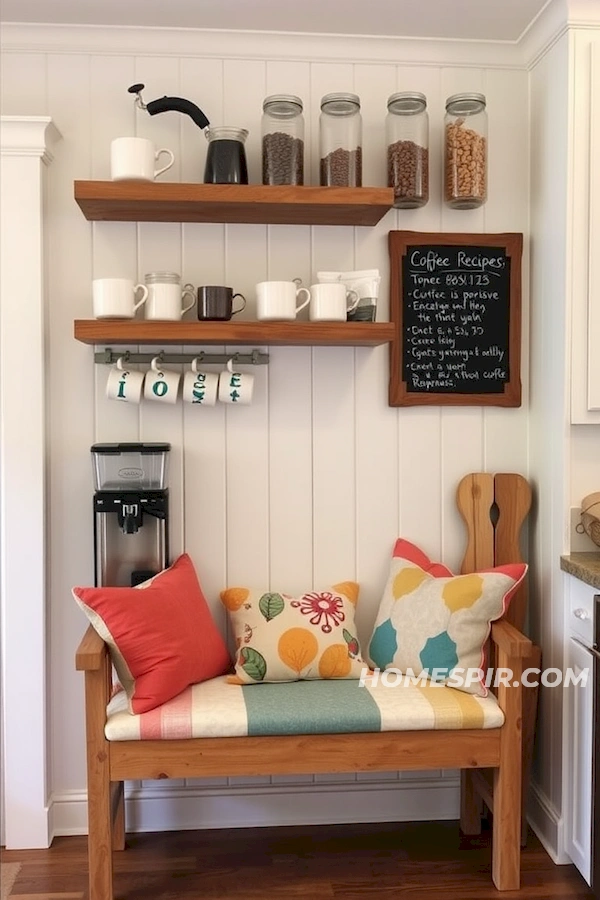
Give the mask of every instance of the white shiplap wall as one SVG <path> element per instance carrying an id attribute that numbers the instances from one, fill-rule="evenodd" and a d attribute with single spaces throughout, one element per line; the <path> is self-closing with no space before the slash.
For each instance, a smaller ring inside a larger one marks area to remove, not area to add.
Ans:
<path id="1" fill-rule="evenodd" d="M 359 630 L 365 643 L 374 619 L 394 539 L 401 533 L 453 567 L 460 561 L 465 535 L 453 501 L 457 482 L 467 471 L 518 471 L 528 475 L 528 252 L 524 259 L 523 409 L 465 408 L 391 409 L 387 403 L 387 348 L 270 348 L 270 366 L 256 368 L 255 402 L 247 408 L 183 409 L 113 404 L 103 397 L 107 369 L 93 365 L 92 349 L 72 340 L 73 318 L 91 316 L 91 278 L 111 275 L 141 279 L 150 269 L 174 269 L 194 283 L 228 283 L 250 298 L 244 317 L 254 317 L 253 285 L 262 279 L 300 277 L 309 285 L 318 269 L 380 267 L 383 277 L 378 319 L 388 319 L 387 231 L 395 228 L 450 231 L 528 231 L 528 99 L 526 70 L 503 65 L 485 68 L 481 46 L 428 44 L 426 65 L 416 62 L 409 42 L 404 56 L 383 39 L 372 59 L 356 62 L 360 39 L 348 41 L 345 59 L 335 38 L 329 60 L 322 40 L 314 57 L 306 54 L 306 39 L 285 37 L 284 51 L 261 36 L 217 35 L 194 56 L 189 33 L 181 35 L 181 55 L 173 31 L 161 56 L 155 31 L 126 37 L 131 51 L 117 51 L 109 33 L 72 29 L 35 29 L 36 43 L 2 53 L 2 113 L 51 115 L 63 135 L 49 178 L 49 326 L 48 367 L 50 423 L 50 779 L 57 832 L 84 828 L 84 745 L 82 679 L 74 671 L 73 654 L 85 623 L 70 596 L 71 585 L 92 582 L 91 443 L 101 440 L 171 441 L 172 551 L 190 551 L 217 619 L 225 625 L 217 594 L 226 583 L 269 585 L 290 591 L 352 577 L 360 581 Z M 211 120 L 249 127 L 248 151 L 251 181 L 259 181 L 260 108 L 265 95 L 277 91 L 296 93 L 304 99 L 309 176 L 316 184 L 319 99 L 327 91 L 350 89 L 361 95 L 364 121 L 364 184 L 384 185 L 384 124 L 386 99 L 394 90 L 415 88 L 427 94 L 431 119 L 431 202 L 422 210 L 388 214 L 376 228 L 87 223 L 72 198 L 74 179 L 108 178 L 109 141 L 127 133 L 147 136 L 176 152 L 176 163 L 163 179 L 201 181 L 206 140 L 190 121 L 173 113 L 154 118 L 134 109 L 126 87 L 136 81 L 145 82 L 147 100 L 166 93 L 190 97 L 206 110 Z M 481 90 L 487 95 L 490 121 L 490 197 L 483 209 L 459 213 L 441 207 L 441 139 L 444 97 L 459 90 Z M 267 789 L 254 797 L 252 811 L 239 804 L 227 818 L 233 796 L 218 781 L 204 809 L 206 826 L 230 821 L 293 821 L 292 800 L 304 822 L 345 817 L 329 793 L 323 803 L 315 792 L 324 780 L 306 778 L 308 794 L 271 803 Z M 456 814 L 456 782 L 429 774 L 439 788 L 421 808 L 409 789 L 388 811 L 385 792 L 373 785 L 371 815 L 396 818 L 439 817 Z M 148 802 L 137 806 L 138 827 L 199 825 L 171 784 L 140 791 Z M 423 799 L 424 780 L 389 775 L 397 788 L 416 786 Z M 170 791 L 169 812 L 154 799 Z M 370 784 L 359 776 L 356 789 Z"/>

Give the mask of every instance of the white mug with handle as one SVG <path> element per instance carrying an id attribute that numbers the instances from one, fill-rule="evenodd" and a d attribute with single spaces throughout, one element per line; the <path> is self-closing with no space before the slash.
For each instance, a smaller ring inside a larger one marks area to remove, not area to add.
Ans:
<path id="1" fill-rule="evenodd" d="M 257 319 L 262 320 L 294 320 L 299 312 L 309 304 L 311 296 L 309 289 L 301 286 L 301 279 L 297 278 L 291 281 L 271 281 L 261 282 L 256 285 L 257 309 Z M 298 306 L 297 301 L 302 298 L 306 298 Z"/>
<path id="2" fill-rule="evenodd" d="M 359 301 L 359 294 L 353 290 L 348 290 L 344 284 L 340 282 L 333 283 L 318 283 L 310 286 L 311 296 L 309 315 L 310 321 L 346 321 L 347 314 L 355 310 Z"/>
<path id="3" fill-rule="evenodd" d="M 114 318 L 129 319 L 134 318 L 136 310 L 145 303 L 148 297 L 148 288 L 143 284 L 135 284 L 132 279 L 118 278 L 99 278 L 92 281 L 93 313 L 95 318 Z M 141 291 L 141 298 L 136 302 L 137 293 Z"/>
<path id="4" fill-rule="evenodd" d="M 135 137 L 123 137 L 114 139 L 111 143 L 111 180 L 137 180 L 152 181 L 171 167 L 174 162 L 174 154 L 170 149 L 164 148 L 156 149 L 154 143 L 148 139 Z M 170 157 L 166 165 L 155 169 L 155 164 L 163 153 Z"/>
<path id="5" fill-rule="evenodd" d="M 180 372 L 165 369 L 161 363 L 160 357 L 156 357 L 152 359 L 150 370 L 146 374 L 144 384 L 144 395 L 145 399 L 161 402 L 165 404 L 175 404 L 177 401 L 178 389 L 181 376 Z"/>

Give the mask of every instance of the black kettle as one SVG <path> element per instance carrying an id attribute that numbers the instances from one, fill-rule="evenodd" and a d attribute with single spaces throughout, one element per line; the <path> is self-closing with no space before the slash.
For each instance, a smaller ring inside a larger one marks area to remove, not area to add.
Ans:
<path id="1" fill-rule="evenodd" d="M 209 143 L 204 173 L 204 183 L 223 184 L 248 184 L 248 170 L 244 143 L 249 134 L 246 129 L 229 126 L 211 126 L 204 112 L 194 103 L 184 98 L 164 96 L 145 104 L 140 94 L 146 85 L 139 83 L 129 87 L 128 92 L 136 95 L 136 106 L 145 110 L 152 116 L 169 111 L 175 111 L 188 115 L 204 133 Z"/>

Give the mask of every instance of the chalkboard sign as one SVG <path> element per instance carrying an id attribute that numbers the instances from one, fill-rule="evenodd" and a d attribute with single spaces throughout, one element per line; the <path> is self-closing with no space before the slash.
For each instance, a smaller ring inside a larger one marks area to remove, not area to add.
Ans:
<path id="1" fill-rule="evenodd" d="M 420 405 L 488 405 L 516 407 L 521 405 L 520 360 L 521 328 L 521 270 L 522 234 L 444 234 L 392 231 L 389 236 L 391 267 L 390 315 L 396 326 L 391 352 L 389 404 L 393 406 Z"/>

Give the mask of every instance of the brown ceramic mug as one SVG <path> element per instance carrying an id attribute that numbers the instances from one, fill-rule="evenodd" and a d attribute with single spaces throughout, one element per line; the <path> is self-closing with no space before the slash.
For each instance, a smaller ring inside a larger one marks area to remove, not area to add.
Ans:
<path id="1" fill-rule="evenodd" d="M 197 308 L 197 315 L 199 320 L 229 320 L 234 315 L 242 311 L 246 305 L 246 298 L 240 293 L 234 293 L 231 287 L 216 285 L 206 285 L 198 287 L 197 292 L 198 303 Z M 242 304 L 238 309 L 233 309 L 233 302 L 236 297 L 241 299 Z"/>

